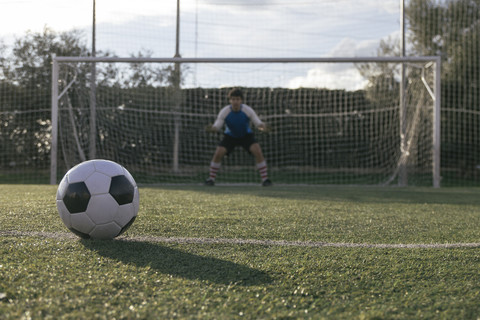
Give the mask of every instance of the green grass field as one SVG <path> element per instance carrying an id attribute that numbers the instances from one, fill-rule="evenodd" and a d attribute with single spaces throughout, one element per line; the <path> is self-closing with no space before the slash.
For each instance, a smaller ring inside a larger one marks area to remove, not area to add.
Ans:
<path id="1" fill-rule="evenodd" d="M 447 188 L 305 187 L 204 187 L 196 186 L 140 188 L 141 205 L 138 218 L 124 237 L 111 241 L 80 240 L 66 229 L 59 218 L 55 204 L 56 187 L 45 185 L 0 185 L 0 319 L 303 319 L 480 319 L 480 188 Z"/>

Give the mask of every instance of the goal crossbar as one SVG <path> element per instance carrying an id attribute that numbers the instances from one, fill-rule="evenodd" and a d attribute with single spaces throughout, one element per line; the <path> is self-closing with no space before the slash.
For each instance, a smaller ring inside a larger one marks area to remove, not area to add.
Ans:
<path id="1" fill-rule="evenodd" d="M 165 58 L 144 57 L 140 58 L 124 57 L 76 57 L 58 56 L 53 58 L 53 62 L 98 62 L 121 63 L 138 63 L 139 61 L 149 63 L 354 63 L 375 62 L 398 63 L 433 62 L 440 65 L 440 56 L 417 56 L 395 57 L 324 57 L 286 58 L 197 58 L 185 58 L 181 57 Z"/>

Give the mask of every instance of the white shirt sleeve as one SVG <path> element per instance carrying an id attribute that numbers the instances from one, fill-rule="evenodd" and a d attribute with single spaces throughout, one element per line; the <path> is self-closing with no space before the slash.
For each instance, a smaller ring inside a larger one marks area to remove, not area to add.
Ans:
<path id="1" fill-rule="evenodd" d="M 259 118 L 253 109 L 249 106 L 244 104 L 242 107 L 242 111 L 249 117 L 253 124 L 257 127 L 263 123 Z"/>
<path id="2" fill-rule="evenodd" d="M 222 127 L 224 123 L 226 117 L 227 117 L 231 110 L 229 105 L 221 109 L 221 110 L 218 115 L 216 120 L 212 126 L 217 130 L 220 130 Z"/>

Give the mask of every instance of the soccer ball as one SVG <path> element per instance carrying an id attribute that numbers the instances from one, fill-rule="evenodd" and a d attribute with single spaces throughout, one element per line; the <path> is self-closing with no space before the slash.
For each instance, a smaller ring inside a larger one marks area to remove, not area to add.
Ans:
<path id="1" fill-rule="evenodd" d="M 127 230 L 135 220 L 139 207 L 139 192 L 135 181 L 129 172 L 122 166 L 112 161 L 104 160 L 90 160 L 81 163 L 70 169 L 64 176 L 59 185 L 56 198 L 57 208 L 61 218 L 66 227 L 81 238 L 106 239 L 113 239 Z"/>

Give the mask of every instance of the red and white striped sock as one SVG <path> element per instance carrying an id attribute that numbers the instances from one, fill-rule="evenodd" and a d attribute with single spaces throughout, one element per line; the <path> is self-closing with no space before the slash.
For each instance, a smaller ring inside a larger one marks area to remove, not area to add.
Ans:
<path id="1" fill-rule="evenodd" d="M 258 163 L 256 164 L 257 170 L 258 168 L 262 181 L 262 182 L 268 179 L 267 168 L 267 166 L 266 161 L 262 161 L 264 162 Z"/>
<path id="2" fill-rule="evenodd" d="M 216 163 L 212 161 L 210 164 L 210 173 L 209 177 L 211 180 L 215 180 L 218 172 L 221 165 L 221 163 Z"/>

